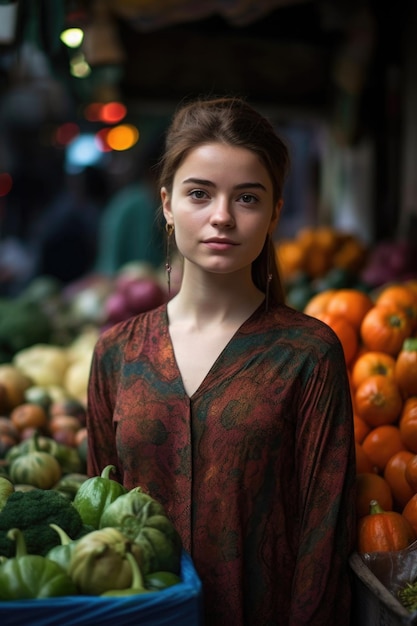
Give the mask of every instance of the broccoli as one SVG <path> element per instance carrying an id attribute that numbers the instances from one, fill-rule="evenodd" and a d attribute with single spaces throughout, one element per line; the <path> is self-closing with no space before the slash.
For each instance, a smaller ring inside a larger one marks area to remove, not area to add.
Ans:
<path id="1" fill-rule="evenodd" d="M 28 553 L 45 556 L 51 548 L 60 544 L 60 538 L 56 531 L 48 525 L 54 523 L 62 528 L 71 539 L 78 539 L 92 529 L 84 525 L 81 516 L 70 500 L 55 490 L 34 489 L 27 491 L 15 491 L 8 498 L 0 513 L 0 555 L 10 558 L 15 556 L 15 543 L 7 538 L 7 532 L 13 528 L 19 528 L 23 533 Z"/>

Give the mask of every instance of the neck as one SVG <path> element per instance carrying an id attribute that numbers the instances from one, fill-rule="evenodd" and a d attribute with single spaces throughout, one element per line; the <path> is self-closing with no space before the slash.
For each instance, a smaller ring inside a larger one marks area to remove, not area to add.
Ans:
<path id="1" fill-rule="evenodd" d="M 265 296 L 254 284 L 248 271 L 236 272 L 231 275 L 211 274 L 203 274 L 198 277 L 189 275 L 185 270 L 179 292 L 169 303 L 168 308 L 171 320 L 187 320 L 199 326 L 204 326 L 240 322 L 250 316 L 263 301 Z"/>

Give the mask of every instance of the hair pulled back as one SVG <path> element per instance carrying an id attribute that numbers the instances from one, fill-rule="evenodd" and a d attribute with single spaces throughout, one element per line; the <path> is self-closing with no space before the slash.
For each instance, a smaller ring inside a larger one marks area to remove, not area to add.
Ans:
<path id="1" fill-rule="evenodd" d="M 182 105 L 175 114 L 166 136 L 165 151 L 159 166 L 159 186 L 164 187 L 171 193 L 176 172 L 190 151 L 203 144 L 217 142 L 248 149 L 257 155 L 269 173 L 272 184 L 274 206 L 282 197 L 284 184 L 289 168 L 289 156 L 287 148 L 276 132 L 271 123 L 244 100 L 237 97 L 223 97 L 211 99 L 199 99 Z M 267 237 L 264 247 L 257 259 L 252 263 L 252 276 L 257 287 L 267 293 L 268 274 L 273 276 L 269 286 L 269 296 L 280 303 L 284 300 L 284 293 L 280 278 L 276 260 L 275 248 L 271 238 Z"/>

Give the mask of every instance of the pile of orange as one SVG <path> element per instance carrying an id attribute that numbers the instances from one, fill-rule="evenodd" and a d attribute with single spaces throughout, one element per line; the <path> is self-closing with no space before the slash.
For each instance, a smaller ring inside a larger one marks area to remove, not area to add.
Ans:
<path id="1" fill-rule="evenodd" d="M 374 296 L 354 289 L 328 290 L 315 295 L 305 307 L 305 312 L 327 323 L 339 337 L 344 351 L 350 383 L 354 412 L 354 428 L 356 448 L 357 491 L 357 506 L 359 529 L 364 525 L 364 518 L 370 517 L 370 502 L 376 500 L 387 515 L 400 513 L 413 529 L 413 536 L 417 539 L 417 279 L 382 286 Z M 405 548 L 410 541 L 404 534 Z M 360 551 L 367 551 L 364 545 Z"/>
<path id="2" fill-rule="evenodd" d="M 299 229 L 294 237 L 279 240 L 276 244 L 276 252 L 283 279 L 289 281 L 300 272 L 304 273 L 313 279 L 324 276 L 330 270 L 334 268 L 341 268 L 357 273 L 364 265 L 367 257 L 368 249 L 356 235 L 344 232 L 333 227 L 324 225 L 316 227 L 306 227 Z"/>

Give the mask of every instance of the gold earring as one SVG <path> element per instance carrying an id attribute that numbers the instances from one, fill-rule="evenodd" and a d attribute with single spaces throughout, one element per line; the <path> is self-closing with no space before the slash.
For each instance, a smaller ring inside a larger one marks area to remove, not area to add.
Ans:
<path id="1" fill-rule="evenodd" d="M 271 237 L 269 233 L 266 240 L 266 248 L 267 252 L 266 263 L 266 274 L 265 297 L 265 310 L 267 313 L 269 306 L 270 284 L 272 280 L 273 276 L 271 270 Z"/>
<path id="2" fill-rule="evenodd" d="M 167 275 L 168 298 L 171 294 L 171 274 L 172 270 L 171 261 L 171 238 L 174 232 L 174 225 L 172 224 L 166 223 L 165 228 L 167 234 L 166 245 L 166 256 L 165 267 Z"/>

